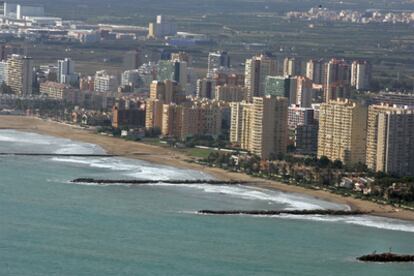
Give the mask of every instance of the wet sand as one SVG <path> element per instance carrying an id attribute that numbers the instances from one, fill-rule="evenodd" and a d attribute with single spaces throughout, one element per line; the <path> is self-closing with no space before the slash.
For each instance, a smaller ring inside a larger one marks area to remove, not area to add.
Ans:
<path id="1" fill-rule="evenodd" d="M 152 163 L 202 171 L 213 176 L 218 179 L 223 180 L 234 180 L 252 182 L 254 186 L 270 189 L 276 189 L 280 191 L 292 193 L 297 193 L 336 203 L 349 205 L 354 210 L 365 212 L 370 212 L 374 215 L 407 220 L 414 221 L 414 211 L 399 209 L 386 205 L 382 205 L 367 201 L 338 195 L 325 191 L 308 189 L 294 185 L 290 185 L 275 181 L 269 181 L 239 173 L 235 173 L 216 168 L 210 168 L 197 164 L 186 162 L 191 158 L 183 153 L 168 148 L 136 142 L 128 141 L 122 139 L 96 134 L 94 131 L 82 129 L 78 127 L 49 121 L 45 121 L 37 118 L 17 116 L 0 116 L 0 129 L 13 129 L 32 132 L 70 139 L 72 140 L 96 144 L 100 146 L 111 154 L 147 161 Z"/>

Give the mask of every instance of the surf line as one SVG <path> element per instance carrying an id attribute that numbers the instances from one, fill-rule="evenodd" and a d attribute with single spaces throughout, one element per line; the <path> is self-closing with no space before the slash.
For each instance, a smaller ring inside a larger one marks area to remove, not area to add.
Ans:
<path id="1" fill-rule="evenodd" d="M 109 157 L 118 157 L 118 155 L 104 154 L 69 154 L 49 153 L 0 153 L 0 156 L 32 156 L 59 157 Z"/>

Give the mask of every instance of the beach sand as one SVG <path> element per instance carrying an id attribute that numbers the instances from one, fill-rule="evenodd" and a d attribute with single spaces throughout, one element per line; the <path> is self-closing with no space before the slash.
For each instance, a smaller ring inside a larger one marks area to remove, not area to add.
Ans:
<path id="1" fill-rule="evenodd" d="M 275 189 L 285 192 L 303 194 L 327 201 L 349 205 L 352 209 L 371 213 L 378 216 L 414 221 L 414 212 L 386 205 L 382 205 L 371 202 L 349 197 L 345 197 L 321 190 L 314 190 L 292 185 L 282 183 L 275 181 L 268 181 L 243 174 L 230 172 L 220 169 L 207 167 L 197 164 L 186 162 L 190 158 L 183 153 L 178 152 L 167 148 L 135 142 L 97 134 L 93 131 L 85 130 L 77 127 L 55 122 L 47 121 L 32 117 L 12 116 L 0 116 L 0 129 L 13 129 L 38 133 L 99 145 L 110 154 L 119 155 L 125 157 L 138 159 L 158 164 L 202 171 L 213 176 L 218 179 L 223 180 L 237 180 L 250 182 L 254 185 L 262 188 Z"/>

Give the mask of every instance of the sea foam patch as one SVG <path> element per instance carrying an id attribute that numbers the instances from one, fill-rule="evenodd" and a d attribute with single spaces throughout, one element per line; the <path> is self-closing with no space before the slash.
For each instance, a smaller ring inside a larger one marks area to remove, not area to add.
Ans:
<path id="1" fill-rule="evenodd" d="M 208 193 L 214 193 L 247 200 L 254 200 L 265 201 L 271 203 L 286 204 L 286 210 L 301 210 L 305 209 L 309 210 L 320 209 L 347 210 L 350 208 L 345 205 L 332 203 L 305 196 L 285 193 L 277 191 L 264 189 L 253 187 L 238 185 L 231 186 L 227 185 L 194 184 L 173 184 L 160 183 L 156 184 L 148 184 L 152 186 L 159 186 L 179 188 L 196 189 Z"/>
<path id="2" fill-rule="evenodd" d="M 64 154 L 103 154 L 104 150 L 100 147 L 96 145 L 87 143 L 75 142 L 69 139 L 59 138 L 35 133 L 25 132 L 14 130 L 0 130 L 0 149 L 2 152 L 35 153 Z"/>
<path id="3" fill-rule="evenodd" d="M 387 218 L 368 215 L 354 216 L 332 216 L 310 215 L 281 215 L 274 217 L 289 219 L 295 219 L 316 221 L 323 222 L 343 223 L 357 225 L 367 227 L 389 230 L 395 231 L 412 232 L 414 233 L 414 223 L 396 219 Z"/>

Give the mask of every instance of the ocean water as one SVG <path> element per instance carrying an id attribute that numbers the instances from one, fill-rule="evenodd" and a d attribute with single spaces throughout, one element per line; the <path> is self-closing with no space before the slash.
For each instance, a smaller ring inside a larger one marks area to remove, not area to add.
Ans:
<path id="1" fill-rule="evenodd" d="M 262 217 L 240 216 L 218 216 L 196 215 L 196 211 L 202 209 L 300 209 L 322 208 L 345 209 L 349 207 L 299 195 L 241 186 L 184 185 L 168 185 L 162 183 L 142 186 L 124 185 L 93 185 L 71 184 L 70 180 L 80 177 L 158 179 L 189 179 L 210 178 L 206 173 L 150 164 L 142 161 L 119 158 L 90 158 L 7 156 L 0 156 L 0 275 L 337 275 L 413 275 L 414 264 L 372 264 L 355 261 L 355 257 L 375 251 L 392 251 L 402 253 L 414 253 L 414 223 L 370 216 L 340 217 L 300 216 Z M 0 152 L 45 153 L 104 153 L 98 146 L 40 135 L 9 130 L 0 130 Z"/>

